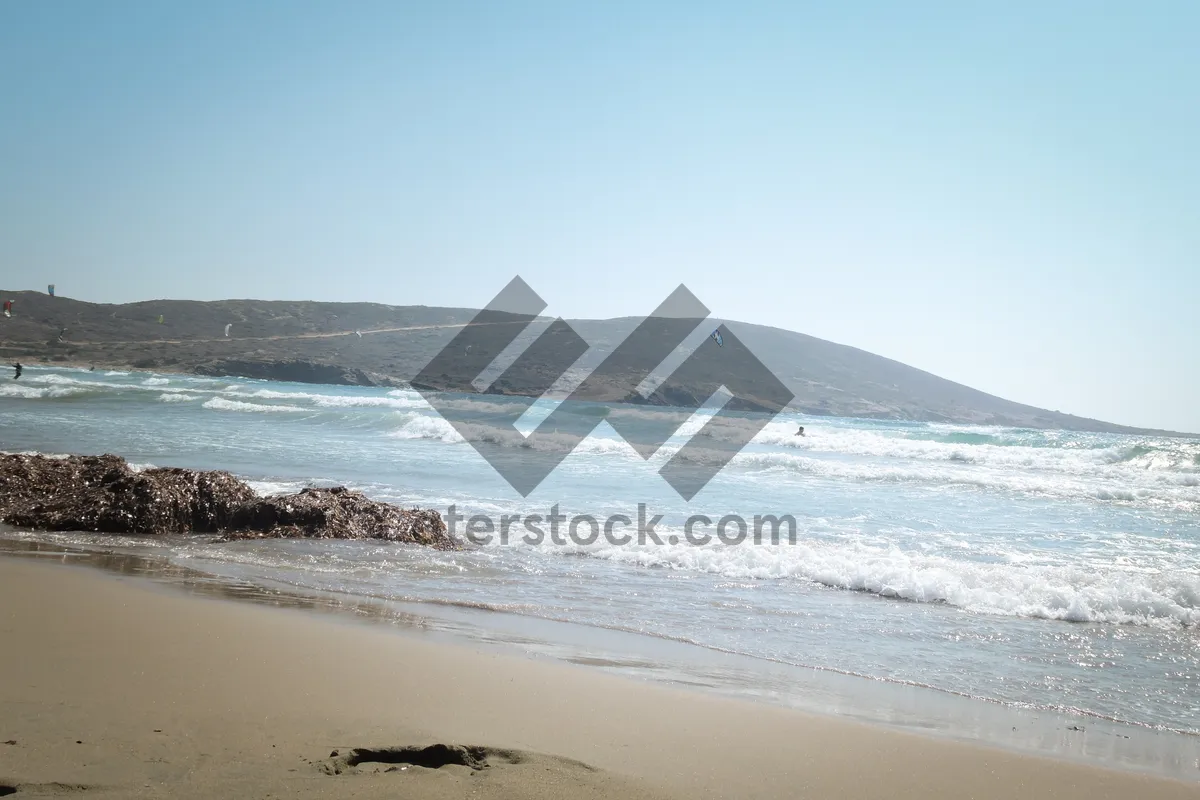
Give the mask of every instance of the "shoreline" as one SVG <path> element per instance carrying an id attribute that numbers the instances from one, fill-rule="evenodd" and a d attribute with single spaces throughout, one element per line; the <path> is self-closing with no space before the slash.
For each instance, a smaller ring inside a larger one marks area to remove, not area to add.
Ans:
<path id="1" fill-rule="evenodd" d="M 430 561 L 401 549 L 263 544 L 209 550 L 206 537 L 108 541 L 84 534 L 49 538 L 60 545 L 129 554 L 159 552 L 171 565 L 196 565 L 219 579 L 287 592 L 340 595 L 343 612 L 408 614 L 413 629 L 400 634 L 558 665 L 581 665 L 596 673 L 845 721 L 1023 754 L 1041 753 L 1059 761 L 1197 781 L 1200 759 L 1194 704 L 1186 701 L 1195 671 L 1161 672 L 1160 663 L 1193 663 L 1192 610 L 1186 599 L 1125 624 L 1108 612 L 1137 593 L 1191 584 L 1168 577 L 1179 564 L 1165 546 L 1123 551 L 1147 556 L 1137 567 L 1162 566 L 1165 580 L 1125 580 L 1102 569 L 1093 581 L 1046 569 L 974 569 L 978 556 L 959 557 L 948 545 L 970 545 L 986 556 L 1037 556 L 1042 545 L 1021 546 L 1029 526 L 1060 524 L 1064 508 L 1087 522 L 1080 531 L 1120 530 L 1140 507 L 1120 492 L 1140 479 L 1095 479 L 1112 496 L 1067 483 L 1063 504 L 1046 504 L 1029 490 L 1015 506 L 1006 486 L 1012 474 L 928 506 L 927 487 L 950 468 L 936 470 L 869 494 L 890 514 L 917 522 L 893 545 L 902 553 L 925 553 L 921 530 L 940 537 L 929 545 L 949 579 L 933 585 L 921 571 L 895 576 L 895 561 L 872 562 L 873 548 L 856 548 L 864 526 L 851 514 L 866 490 L 840 485 L 812 514 L 845 521 L 854 548 L 819 534 L 809 554 L 719 553 L 711 571 L 659 572 L 654 567 L 689 567 L 688 554 L 603 553 L 596 561 L 510 551 Z M 161 429 L 145 437 L 138 417 L 158 411 L 156 386 L 193 386 L 189 380 L 104 378 L 119 389 L 60 403 L 15 403 L 4 409 L 11 444 L 103 452 L 115 445 L 145 469 L 151 466 L 216 469 L 232 463 L 258 493 L 290 492 L 317 479 L 352 485 L 404 506 L 431 498 L 470 496 L 486 501 L 494 494 L 467 450 L 389 441 L 400 420 L 391 410 L 297 415 L 314 426 L 275 424 L 286 417 L 188 412 L 197 406 L 165 405 Z M 941 589 L 965 578 L 1008 602 L 1029 601 L 1034 612 L 1051 614 L 1060 606 L 1038 593 L 1061 577 L 1064 596 L 1103 599 L 1081 624 L 1043 623 L 1035 613 L 1011 621 Z M 894 468 L 892 450 L 851 425 L 827 459 L 853 461 L 855 482 Z M 976 534 L 972 520 L 956 527 L 958 502 L 978 497 L 972 508 L 992 511 L 1012 540 Z M 897 589 L 859 594 L 819 573 L 833 563 Z M 777 488 L 756 482 L 720 502 L 754 509 Z M 587 508 L 601 493 L 576 480 L 568 494 Z M 1180 535 L 1190 538 L 1193 528 L 1185 514 L 1163 516 Z M 338 441 L 314 469 L 314 441 Z M 940 437 L 921 432 L 912 438 L 937 440 L 929 460 L 946 460 Z M 655 492 L 640 481 L 619 480 L 621 492 Z M 786 483 L 798 498 L 812 483 L 801 476 Z M 328 386 L 296 406 L 323 406 Z M 1034 470 L 1060 452 L 1055 443 L 1032 463 Z M 1128 529 L 1153 536 L 1153 515 Z M 1013 578 L 1032 581 L 1034 591 L 1011 591 Z M 123 386 L 140 382 L 151 388 L 127 398 Z M 776 575 L 806 577 L 808 582 L 757 580 Z M 1170 728 L 1182 729 L 1190 743 L 1171 742 Z M 1122 717 L 1141 730 L 1117 733 Z M 1161 494 L 1193 502 L 1191 490 Z M 969 433 L 966 439 L 987 445 L 992 438 Z M 1114 656 L 1097 664 L 1088 650 Z M 963 534 L 943 541 L 941 528 Z M 662 576 L 687 579 L 668 586 Z"/>
<path id="2" fill-rule="evenodd" d="M 860 736 L 910 737 L 924 743 L 921 747 L 962 747 L 992 758 L 1033 760 L 1075 770 L 1108 772 L 1135 780 L 1165 781 L 1191 787 L 1200 797 L 1200 763 L 1192 763 L 1200 745 L 1191 741 L 1179 752 L 1171 752 L 1171 745 L 1182 745 L 1177 734 L 1130 730 L 1126 726 L 1076 718 L 1089 732 L 1085 741 L 1081 728 L 1066 727 L 1070 717 L 1037 721 L 1048 713 L 1018 715 L 1006 707 L 979 708 L 990 704 L 974 698 L 933 698 L 955 730 L 933 725 L 912 725 L 902 708 L 926 710 L 932 690 L 906 691 L 905 687 L 877 684 L 864 678 L 833 676 L 855 684 L 861 701 L 891 704 L 892 721 L 886 721 L 887 713 L 866 716 L 836 702 L 823 712 L 755 694 L 729 695 L 686 679 L 638 678 L 621 667 L 620 657 L 595 653 L 596 638 L 588 637 L 587 658 L 569 658 L 561 635 L 554 642 L 557 653 L 544 653 L 528 646 L 543 620 L 525 617 L 515 631 L 502 632 L 495 615 L 487 618 L 488 628 L 465 635 L 460 626 L 464 615 L 440 616 L 427 607 L 404 611 L 405 603 L 380 603 L 377 598 L 350 596 L 332 598 L 239 585 L 183 567 L 169 567 L 175 576 L 163 575 L 159 567 L 136 565 L 144 557 L 86 551 L 64 554 L 54 545 L 45 545 L 46 549 L 23 558 L 11 549 L 0 550 L 0 576 L 15 562 L 42 562 L 38 568 L 51 569 L 46 560 L 73 564 L 70 573 L 100 572 L 89 555 L 105 560 L 108 574 L 95 576 L 102 581 L 113 580 L 112 572 L 141 592 L 190 604 L 217 602 L 236 615 L 241 607 L 256 606 L 269 614 L 295 616 L 314 632 L 323 626 L 352 627 L 372 636 L 395 637 L 410 645 L 473 651 L 479 657 L 520 661 L 579 676 L 579 680 L 613 680 L 630 691 L 664 692 L 687 697 L 686 704 L 733 703 L 745 714 L 794 715 L 790 723 L 813 727 L 850 725 L 861 727 Z M 980 734 L 1010 721 L 1021 722 L 1020 747 L 991 740 Z M 830 676 L 815 676 L 803 689 L 818 693 L 829 688 Z M 754 669 L 747 657 L 728 659 L 734 667 Z M 756 682 L 768 676 L 764 673 L 746 673 L 747 680 Z M 1133 741 L 1118 741 L 1121 729 L 1134 734 Z M 1046 755 L 1031 755 L 1031 746 L 1046 751 Z M 353 623 L 365 620 L 383 625 L 362 626 Z M 1175 758 L 1169 771 L 1160 760 Z M 1081 742 L 1090 743 L 1087 753 L 1078 748 Z M 513 647 L 513 641 L 527 642 L 525 647 Z M 191 573 L 189 588 L 183 573 Z M 1138 752 L 1145 763 L 1136 763 Z M 662 641 L 653 646 L 672 646 Z M 729 662 L 718 669 L 731 669 Z"/>
<path id="3" fill-rule="evenodd" d="M 994 750 L 789 710 L 641 683 L 588 670 L 419 639 L 312 615 L 153 591 L 136 579 L 119 579 L 76 567 L 0 557 L 0 600 L 5 638 L 23 658 L 0 660 L 0 737 L 18 744 L 0 747 L 0 784 L 15 787 L 88 787 L 88 796 L 325 796 L 352 791 L 358 797 L 394 796 L 406 787 L 429 797 L 808 797 L 847 796 L 1010 798 L 1015 794 L 1087 799 L 1139 797 L 1151 800 L 1200 796 L 1200 785 Z M 515 764 L 496 757 L 486 771 L 457 766 L 373 772 L 379 762 L 330 775 L 332 751 L 440 743 L 519 750 Z"/>

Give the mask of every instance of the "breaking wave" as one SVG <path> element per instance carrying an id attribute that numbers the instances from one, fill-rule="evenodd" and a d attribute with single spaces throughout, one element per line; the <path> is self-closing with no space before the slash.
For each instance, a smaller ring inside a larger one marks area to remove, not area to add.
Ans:
<path id="1" fill-rule="evenodd" d="M 1127 437 L 1080 434 L 1064 443 L 1057 440 L 1053 432 L 1033 432 L 1004 444 L 1000 434 L 962 434 L 976 441 L 948 441 L 945 435 L 922 436 L 923 431 L 879 431 L 830 428 L 809 429 L 805 437 L 797 436 L 791 424 L 772 423 L 754 439 L 755 444 L 816 453 L 842 454 L 894 459 L 955 462 L 967 464 L 1084 473 L 1108 466 L 1121 466 L 1142 470 L 1165 471 L 1193 471 L 1200 455 L 1200 442 L 1160 439 L 1129 441 Z"/>
<path id="2" fill-rule="evenodd" d="M 0 397 L 4 397 L 24 399 L 63 398 L 78 396 L 85 394 L 88 390 L 84 387 L 68 386 L 53 386 L 43 387 L 18 384 L 10 384 L 0 385 Z"/>
<path id="3" fill-rule="evenodd" d="M 601 541 L 594 545 L 540 545 L 535 549 L 562 554 L 586 555 L 639 567 L 653 567 L 710 573 L 737 580 L 802 580 L 828 587 L 921 603 L 946 604 L 973 613 L 1077 622 L 1092 622 L 1161 627 L 1193 626 L 1200 623 L 1200 576 L 1175 570 L 1157 572 L 1123 571 L 1080 565 L 1065 566 L 975 562 L 906 551 L 890 546 L 799 541 L 795 544 L 723 545 L 615 545 Z M 672 530 L 662 529 L 659 536 L 665 540 Z"/>
<path id="4" fill-rule="evenodd" d="M 468 423 L 462 426 L 470 435 L 472 440 L 509 447 L 542 450 L 555 450 L 568 446 L 574 442 L 574 438 L 566 434 L 544 433 L 536 437 L 526 437 L 516 430 L 500 426 Z M 439 416 L 412 413 L 405 415 L 405 422 L 387 435 L 392 438 L 410 440 L 431 440 L 454 444 L 464 444 L 467 440 L 449 423 Z M 634 454 L 632 448 L 622 440 L 592 436 L 577 444 L 575 452 L 585 454 Z"/>
<path id="5" fill-rule="evenodd" d="M 285 405 L 273 405 L 249 403 L 217 397 L 203 403 L 204 408 L 215 410 L 239 412 L 270 413 L 290 413 L 303 412 L 306 410 L 297 406 Z"/>
<path id="6" fill-rule="evenodd" d="M 1089 499 L 1111 501 L 1154 501 L 1200 505 L 1200 475 L 1169 473 L 1133 476 L 1102 471 L 1069 475 L 988 467 L 955 466 L 950 464 L 874 461 L 838 461 L 785 453 L 742 452 L 733 459 L 733 464 L 747 469 L 862 483 L 909 483 L 933 486 L 958 486 L 1064 499 Z"/>

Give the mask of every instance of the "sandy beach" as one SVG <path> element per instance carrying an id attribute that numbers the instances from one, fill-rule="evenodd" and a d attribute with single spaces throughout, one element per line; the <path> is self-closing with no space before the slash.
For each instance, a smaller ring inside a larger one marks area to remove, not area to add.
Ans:
<path id="1" fill-rule="evenodd" d="M 575 667 L 482 651 L 325 616 L 185 595 L 143 581 L 30 558 L 1 557 L 0 579 L 0 792 L 20 797 L 80 793 L 88 797 L 324 797 L 633 798 L 706 797 L 769 798 L 883 797 L 898 798 L 1200 798 L 1200 786 L 1020 755 L 643 683 Z"/>

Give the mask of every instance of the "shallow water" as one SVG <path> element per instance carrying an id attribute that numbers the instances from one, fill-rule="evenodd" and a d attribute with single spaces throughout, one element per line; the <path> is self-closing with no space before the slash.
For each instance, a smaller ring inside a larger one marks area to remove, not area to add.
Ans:
<path id="1" fill-rule="evenodd" d="M 267 494 L 312 484 L 348 484 L 382 500 L 474 514 L 587 514 L 664 515 L 656 530 L 664 543 L 592 544 L 511 541 L 453 554 L 364 542 L 212 542 L 183 539 L 130 541 L 84 535 L 20 535 L 67 546 L 149 549 L 168 562 L 247 584 L 330 592 L 504 619 L 557 620 L 788 669 L 803 667 L 919 687 L 1027 712 L 1065 712 L 1160 730 L 1200 735 L 1200 441 L 782 415 L 688 504 L 657 475 L 663 456 L 644 462 L 604 424 L 527 499 L 519 497 L 415 392 L 175 376 L 29 368 L 20 381 L 0 384 L 0 450 L 120 454 L 136 464 L 231 469 Z M 728 513 L 794 515 L 796 543 L 692 546 L 682 539 L 684 520 L 694 513 L 717 519 Z M 735 688 L 740 667 L 717 672 Z M 551 409 L 540 402 L 533 419 Z"/>
<path id="2" fill-rule="evenodd" d="M 167 590 L 333 615 L 348 622 L 386 625 L 401 632 L 503 652 L 517 651 L 527 657 L 551 659 L 592 669 L 750 700 L 790 706 L 807 711 L 966 741 L 980 742 L 1014 751 L 1200 782 L 1200 738 L 1100 720 L 1088 720 L 1086 728 L 1075 715 L 1009 707 L 913 686 L 873 681 L 821 670 L 805 669 L 659 638 L 482 609 L 387 600 L 334 592 L 288 589 L 208 574 L 175 564 L 163 556 L 173 543 L 148 539 L 121 541 L 97 540 L 94 547 L 69 546 L 19 535 L 0 538 L 0 557 L 32 557 L 76 567 L 90 567 L 157 584 Z"/>

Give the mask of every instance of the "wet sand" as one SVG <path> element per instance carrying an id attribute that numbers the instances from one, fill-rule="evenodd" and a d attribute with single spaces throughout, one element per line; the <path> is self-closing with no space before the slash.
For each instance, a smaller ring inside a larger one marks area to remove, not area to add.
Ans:
<path id="1" fill-rule="evenodd" d="M 0 795 L 97 797 L 594 798 L 825 798 L 829 797 L 950 798 L 1198 798 L 1200 786 L 1016 754 L 650 684 L 580 668 L 490 652 L 313 614 L 175 593 L 84 568 L 0 556 Z"/>

